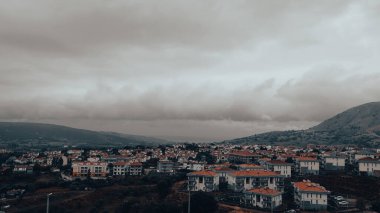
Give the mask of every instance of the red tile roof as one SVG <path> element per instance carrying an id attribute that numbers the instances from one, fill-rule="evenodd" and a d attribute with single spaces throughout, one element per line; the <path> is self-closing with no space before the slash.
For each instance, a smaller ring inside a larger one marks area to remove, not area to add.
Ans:
<path id="1" fill-rule="evenodd" d="M 267 187 L 263 188 L 255 188 L 247 191 L 249 192 L 262 195 L 270 196 L 274 196 L 281 195 L 282 193 L 282 192 L 272 189 L 271 189 Z"/>
<path id="2" fill-rule="evenodd" d="M 212 171 L 205 170 L 201 171 L 197 171 L 189 173 L 188 176 L 214 176 L 218 175 L 214 172 Z"/>
<path id="3" fill-rule="evenodd" d="M 310 182 L 308 181 L 303 181 L 301 182 L 297 182 L 293 183 L 294 187 L 301 191 L 313 192 L 317 192 L 328 193 L 329 191 L 324 188 L 325 187 L 318 185 L 320 184 Z"/>
<path id="4" fill-rule="evenodd" d="M 250 152 L 251 151 L 245 150 L 241 151 L 235 151 L 230 153 L 230 155 L 242 156 L 246 157 L 251 156 L 256 156 L 255 154 Z"/>
<path id="5" fill-rule="evenodd" d="M 378 159 L 376 159 L 369 157 L 365 157 L 360 159 L 357 161 L 362 162 L 369 162 L 367 161 L 372 162 L 380 162 Z"/>
<path id="6" fill-rule="evenodd" d="M 291 164 L 284 161 L 278 160 L 272 160 L 267 163 L 272 164 L 277 164 L 275 165 L 279 164 L 283 165 L 284 163 L 284 165 Z"/>
<path id="7" fill-rule="evenodd" d="M 260 170 L 254 170 L 250 171 L 238 171 L 231 173 L 234 176 L 238 176 L 247 177 L 251 176 L 258 177 L 277 176 L 281 176 L 281 175 L 277 173 L 272 171 Z"/>
<path id="8" fill-rule="evenodd" d="M 298 157 L 298 160 L 301 161 L 317 161 L 317 159 L 312 157 Z"/>

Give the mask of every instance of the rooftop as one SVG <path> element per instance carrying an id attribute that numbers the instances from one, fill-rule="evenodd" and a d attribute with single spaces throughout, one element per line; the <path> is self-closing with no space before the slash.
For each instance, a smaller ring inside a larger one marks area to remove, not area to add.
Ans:
<path id="1" fill-rule="evenodd" d="M 250 171 L 237 171 L 232 173 L 233 176 L 248 177 L 252 176 L 257 177 L 264 177 L 277 176 L 281 176 L 281 175 L 277 173 L 272 171 L 260 170 L 254 170 Z"/>
<path id="2" fill-rule="evenodd" d="M 307 180 L 305 180 L 301 182 L 297 182 L 293 183 L 294 187 L 301 191 L 313 192 L 317 192 L 328 193 L 329 191 L 324 188 L 325 187 L 319 185 L 319 184 L 311 182 Z"/>
<path id="3" fill-rule="evenodd" d="M 249 192 L 262 195 L 273 196 L 281 195 L 282 193 L 279 191 L 266 187 L 264 188 L 256 188 L 248 190 L 247 192 Z"/>

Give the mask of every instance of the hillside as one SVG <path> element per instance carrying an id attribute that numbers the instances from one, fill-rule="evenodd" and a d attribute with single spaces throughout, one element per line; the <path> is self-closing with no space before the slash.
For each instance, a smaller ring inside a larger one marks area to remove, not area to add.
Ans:
<path id="1" fill-rule="evenodd" d="M 310 128 L 306 130 L 299 130 L 283 131 L 269 132 L 231 140 L 223 142 L 235 144 L 267 143 L 272 144 L 290 144 L 299 145 L 312 143 L 315 144 L 355 144 L 361 146 L 371 147 L 374 146 L 376 147 L 380 145 L 380 102 L 372 102 L 349 109 L 330 118 L 316 126 Z"/>
<path id="2" fill-rule="evenodd" d="M 31 123 L 7 122 L 0 122 L 0 143 L 5 144 L 12 144 L 23 145 L 28 144 L 31 146 L 38 144 L 60 145 L 64 144 L 71 145 L 106 146 L 149 145 L 147 144 L 167 143 L 167 141 L 159 139 L 134 135 L 128 135 L 110 132 L 102 132 L 79 129 L 58 125 L 49 124 Z"/>

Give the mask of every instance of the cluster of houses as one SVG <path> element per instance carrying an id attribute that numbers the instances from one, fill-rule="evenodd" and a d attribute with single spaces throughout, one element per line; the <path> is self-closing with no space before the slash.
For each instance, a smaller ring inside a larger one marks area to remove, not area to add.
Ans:
<path id="1" fill-rule="evenodd" d="M 62 177 L 66 180 L 72 180 L 78 178 L 89 178 L 98 179 L 110 177 L 139 176 L 152 172 L 170 175 L 180 170 L 189 170 L 188 177 L 188 191 L 204 191 L 208 192 L 219 191 L 221 186 L 227 186 L 228 189 L 241 194 L 241 202 L 248 206 L 263 208 L 275 208 L 281 205 L 284 191 L 284 180 L 293 176 L 304 177 L 306 180 L 293 183 L 294 195 L 294 200 L 302 209 L 319 210 L 327 208 L 327 196 L 330 192 L 322 186 L 307 180 L 308 175 L 317 175 L 327 171 L 343 172 L 354 167 L 356 174 L 380 177 L 380 150 L 372 149 L 362 149 L 354 147 L 324 146 L 318 146 L 311 145 L 301 148 L 293 146 L 273 146 L 261 145 L 241 146 L 225 144 L 212 145 L 208 144 L 180 144 L 151 148 L 116 149 L 100 150 L 68 149 L 60 151 L 30 152 L 11 157 L 1 165 L 1 171 L 10 170 L 14 173 L 33 174 L 33 169 L 36 164 L 42 167 L 51 167 L 51 171 L 60 172 Z M 64 166 L 66 171 L 60 171 Z"/>

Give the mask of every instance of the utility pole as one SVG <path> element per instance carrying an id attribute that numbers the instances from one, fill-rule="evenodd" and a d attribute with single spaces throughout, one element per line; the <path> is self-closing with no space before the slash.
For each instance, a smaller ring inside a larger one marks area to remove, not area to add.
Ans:
<path id="1" fill-rule="evenodd" d="M 188 213 L 190 213 L 190 208 L 191 196 L 190 187 L 188 184 Z"/>
<path id="2" fill-rule="evenodd" d="M 49 213 L 49 199 L 52 194 L 53 193 L 49 193 L 48 195 L 47 193 L 47 202 L 46 213 Z"/>

